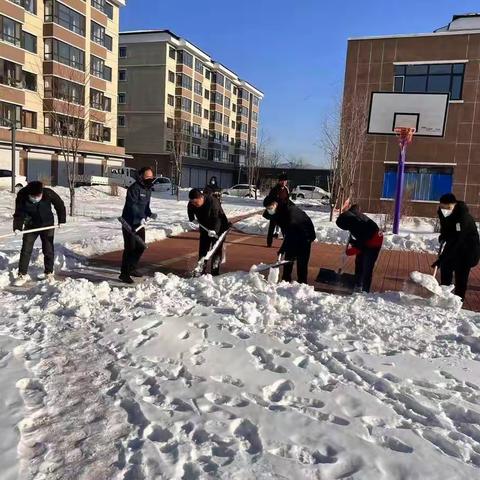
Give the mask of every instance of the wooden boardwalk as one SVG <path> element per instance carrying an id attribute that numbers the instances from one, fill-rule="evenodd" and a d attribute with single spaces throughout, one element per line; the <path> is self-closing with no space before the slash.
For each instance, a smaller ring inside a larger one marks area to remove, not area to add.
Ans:
<path id="1" fill-rule="evenodd" d="M 399 291 L 424 296 L 428 293 L 409 280 L 409 272 L 416 271 L 431 273 L 430 265 L 434 262 L 435 256 L 419 252 L 390 250 L 383 249 L 379 257 L 374 274 L 372 292 Z M 140 270 L 147 274 L 157 271 L 185 276 L 190 274 L 196 264 L 198 248 L 198 232 L 191 232 L 150 244 L 142 259 Z M 227 261 L 222 267 L 222 272 L 248 271 L 253 264 L 275 262 L 281 241 L 275 241 L 274 247 L 267 249 L 265 237 L 234 232 L 229 235 L 226 244 Z M 339 265 L 343 247 L 336 245 L 315 243 L 312 247 L 312 253 L 309 269 L 309 282 L 319 290 L 326 291 L 333 291 L 331 287 L 314 283 L 320 267 L 337 269 Z M 476 267 L 472 272 L 464 308 L 480 312 L 480 268 Z M 92 266 L 98 265 L 119 268 L 122 252 L 118 251 L 92 258 L 90 262 Z M 353 259 L 348 259 L 345 271 L 354 273 Z M 347 294 L 347 291 L 336 288 L 334 293 Z"/>

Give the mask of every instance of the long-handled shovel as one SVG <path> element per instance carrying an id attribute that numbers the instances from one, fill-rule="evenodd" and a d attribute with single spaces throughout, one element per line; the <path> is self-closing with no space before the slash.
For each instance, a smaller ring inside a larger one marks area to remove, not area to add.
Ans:
<path id="1" fill-rule="evenodd" d="M 25 235 L 25 234 L 38 232 L 55 229 L 59 228 L 59 226 L 57 225 L 53 225 L 51 226 L 41 227 L 28 230 L 20 231 L 2 235 L 1 234 L 0 239 L 7 238 L 19 235 Z"/>
<path id="2" fill-rule="evenodd" d="M 141 225 L 141 226 L 134 230 L 123 218 L 124 217 L 118 217 L 118 219 L 122 226 L 134 239 L 137 242 L 144 248 L 147 250 L 148 246 L 144 240 L 139 236 L 137 232 L 141 229 L 145 227 L 145 225 Z"/>
<path id="3" fill-rule="evenodd" d="M 292 260 L 282 260 L 282 255 L 279 255 L 277 260 L 278 261 L 272 264 L 264 264 L 262 263 L 258 265 L 253 266 L 250 270 L 250 272 L 260 273 L 268 270 L 268 283 L 278 283 L 280 268 L 281 267 L 290 263 L 292 263 Z"/>
<path id="4" fill-rule="evenodd" d="M 197 276 L 201 275 L 205 265 L 212 257 L 214 255 L 225 239 L 230 229 L 228 229 L 220 235 L 214 244 L 204 257 L 199 260 L 197 264 L 192 273 L 192 276 Z"/>
<path id="5" fill-rule="evenodd" d="M 319 283 L 324 283 L 330 285 L 339 286 L 343 286 L 352 289 L 355 287 L 356 281 L 356 276 L 353 274 L 343 272 L 348 258 L 346 252 L 350 243 L 350 237 L 346 246 L 345 252 L 342 254 L 340 267 L 336 270 L 323 268 L 320 268 L 319 272 L 315 281 Z"/>
<path id="6" fill-rule="evenodd" d="M 435 295 L 443 296 L 445 295 L 444 288 L 443 290 L 436 278 L 438 272 L 438 268 L 436 265 L 434 268 L 433 275 L 426 274 L 416 271 L 410 273 L 410 277 L 413 282 L 419 285 Z M 439 258 L 442 252 L 444 247 L 443 241 L 440 245 L 438 253 L 437 258 Z"/>

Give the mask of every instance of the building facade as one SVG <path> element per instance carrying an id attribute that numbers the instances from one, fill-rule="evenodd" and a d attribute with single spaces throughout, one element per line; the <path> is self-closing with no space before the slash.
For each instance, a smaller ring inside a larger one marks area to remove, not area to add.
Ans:
<path id="1" fill-rule="evenodd" d="M 150 164 L 158 174 L 175 178 L 175 164 L 172 160 L 172 150 L 181 149 L 183 169 L 180 183 L 185 187 L 204 187 L 209 178 L 215 174 L 221 187 L 229 187 L 237 181 L 237 169 L 245 164 L 249 155 L 256 155 L 260 102 L 263 97 L 262 92 L 213 59 L 193 44 L 167 30 L 154 31 L 139 31 L 120 33 L 118 145 L 125 146 L 127 154 L 133 156 L 133 160 L 128 160 L 127 165 L 137 167 Z"/>
<path id="2" fill-rule="evenodd" d="M 62 159 L 62 135 L 73 131 L 72 124 L 77 125 L 79 142 L 78 175 L 101 175 L 107 166 L 124 165 L 125 150 L 116 145 L 119 9 L 126 4 L 124 0 L 0 0 L 0 168 L 11 169 L 11 137 L 8 120 L 17 123 L 17 174 L 26 176 L 29 181 L 40 180 L 53 185 L 67 185 L 66 164 Z"/>
<path id="3" fill-rule="evenodd" d="M 447 190 L 452 190 L 458 198 L 467 202 L 476 216 L 480 215 L 480 15 L 455 15 L 449 25 L 429 34 L 424 34 L 352 39 L 348 43 L 344 96 L 345 104 L 363 102 L 368 112 L 371 92 L 450 93 L 450 97 L 445 136 L 440 138 L 416 137 L 408 148 L 406 172 L 406 185 L 411 202 L 410 209 L 413 215 L 435 216 L 439 196 Z M 392 210 L 395 191 L 396 171 L 399 147 L 396 137 L 385 135 L 366 135 L 365 144 L 359 166 L 355 192 L 356 199 L 364 211 L 388 213 Z"/>

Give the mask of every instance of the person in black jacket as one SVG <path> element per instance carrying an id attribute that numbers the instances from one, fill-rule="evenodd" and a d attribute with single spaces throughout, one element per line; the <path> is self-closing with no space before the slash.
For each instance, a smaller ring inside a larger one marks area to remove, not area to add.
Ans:
<path id="1" fill-rule="evenodd" d="M 453 194 L 449 193 L 441 197 L 438 212 L 441 227 L 439 241 L 443 245 L 443 249 L 438 259 L 431 267 L 440 267 L 442 285 L 451 285 L 455 275 L 455 288 L 454 293 L 464 301 L 467 288 L 470 270 L 479 263 L 480 255 L 480 243 L 478 231 L 475 220 L 470 214 L 467 205 L 462 201 L 458 201 Z"/>
<path id="2" fill-rule="evenodd" d="M 54 226 L 55 222 L 54 216 L 52 210 L 52 205 L 56 212 L 59 225 L 66 223 L 66 211 L 64 202 L 52 189 L 44 187 L 42 183 L 38 181 L 32 181 L 18 192 L 16 199 L 15 210 L 13 218 L 13 230 L 16 232 L 38 228 Z M 18 278 L 16 284 L 20 285 L 26 281 L 28 269 L 34 244 L 37 238 L 40 237 L 42 245 L 42 250 L 44 257 L 44 273 L 45 277 L 49 277 L 53 275 L 54 263 L 54 229 L 44 231 L 24 234 L 18 269 Z"/>
<path id="3" fill-rule="evenodd" d="M 311 251 L 311 244 L 316 238 L 316 233 L 313 223 L 308 215 L 302 210 L 292 203 L 280 204 L 268 197 L 263 201 L 266 208 L 266 214 L 281 228 L 284 235 L 284 239 L 278 254 L 285 255 L 285 260 L 291 260 L 292 263 L 286 264 L 283 268 L 282 281 L 292 282 L 293 260 L 297 262 L 297 279 L 299 283 L 307 283 L 308 279 L 308 267 Z"/>
<path id="4" fill-rule="evenodd" d="M 204 189 L 203 192 L 206 195 L 212 195 L 219 199 L 221 198 L 221 187 L 218 185 L 216 176 L 212 176 L 209 182 Z"/>
<path id="5" fill-rule="evenodd" d="M 221 234 L 228 230 L 229 226 L 228 220 L 217 198 L 210 195 L 204 195 L 199 189 L 192 189 L 189 193 L 188 213 L 189 221 L 193 223 L 196 219 L 200 225 L 199 260 L 205 257 L 211 247 L 216 241 Z M 211 272 L 213 276 L 219 275 L 222 256 L 223 243 L 213 256 L 211 266 Z M 205 275 L 207 268 L 206 262 L 202 270 Z"/>
<path id="6" fill-rule="evenodd" d="M 290 203 L 290 194 L 288 186 L 288 177 L 284 174 L 279 176 L 277 185 L 274 186 L 270 191 L 265 200 L 268 203 L 276 202 L 280 208 Z M 270 219 L 269 227 L 267 237 L 267 246 L 271 247 L 273 243 L 273 238 L 279 235 L 275 233 L 276 231 L 277 225 L 273 219 Z M 267 213 L 263 217 L 268 218 Z"/>
<path id="7" fill-rule="evenodd" d="M 356 205 L 353 206 L 339 215 L 336 222 L 337 226 L 342 229 L 350 232 L 349 247 L 347 247 L 346 254 L 350 256 L 356 255 L 355 266 L 356 286 L 366 292 L 370 292 L 374 268 L 380 252 L 383 242 L 383 235 L 378 226 L 372 219 L 361 213 Z"/>
<path id="8" fill-rule="evenodd" d="M 124 207 L 122 217 L 131 228 L 132 232 L 123 227 L 122 230 L 124 241 L 124 250 L 122 259 L 121 272 L 119 278 L 122 282 L 130 284 L 134 282 L 132 277 L 139 277 L 143 276 L 137 270 L 138 263 L 144 251 L 144 247 L 137 241 L 136 236 L 140 237 L 144 242 L 145 238 L 145 229 L 143 228 L 135 233 L 131 233 L 144 224 L 147 219 L 154 219 L 158 216 L 152 213 L 150 208 L 151 192 L 154 180 L 153 168 L 149 167 L 144 167 L 139 170 L 137 181 L 128 188 Z"/>

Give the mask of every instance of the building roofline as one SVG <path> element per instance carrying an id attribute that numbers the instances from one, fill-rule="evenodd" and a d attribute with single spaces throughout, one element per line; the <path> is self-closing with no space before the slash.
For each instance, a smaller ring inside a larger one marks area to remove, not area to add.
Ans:
<path id="1" fill-rule="evenodd" d="M 457 35 L 463 35 L 480 34 L 480 30 L 457 30 L 453 31 L 435 32 L 428 33 L 406 34 L 385 35 L 373 36 L 352 37 L 348 38 L 348 41 L 371 40 L 379 39 L 400 38 L 430 37 L 442 36 Z"/>
<path id="2" fill-rule="evenodd" d="M 125 35 L 132 35 L 165 34 L 169 35 L 179 42 L 181 46 L 185 46 L 197 51 L 204 55 L 208 60 L 211 63 L 210 68 L 214 70 L 218 69 L 233 77 L 242 85 L 254 91 L 256 95 L 260 96 L 262 100 L 265 94 L 250 83 L 243 79 L 235 72 L 220 62 L 216 61 L 213 57 L 193 43 L 167 29 L 159 29 L 155 30 L 137 30 L 120 32 L 119 36 L 120 38 Z"/>

